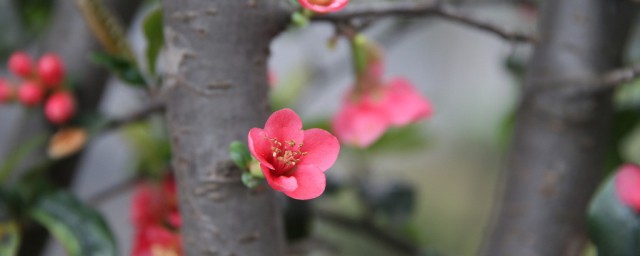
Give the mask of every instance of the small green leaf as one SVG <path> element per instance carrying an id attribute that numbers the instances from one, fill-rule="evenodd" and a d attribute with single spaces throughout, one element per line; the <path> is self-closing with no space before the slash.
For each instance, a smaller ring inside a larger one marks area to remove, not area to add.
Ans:
<path id="1" fill-rule="evenodd" d="M 633 212 L 630 208 L 626 206 L 619 200 L 614 184 L 614 178 L 610 178 L 599 192 L 591 203 L 589 210 L 588 222 L 589 232 L 591 239 L 597 247 L 598 255 L 605 256 L 635 256 L 639 255 L 640 249 L 640 217 Z"/>
<path id="2" fill-rule="evenodd" d="M 58 191 L 48 194 L 42 195 L 35 204 L 29 211 L 29 215 L 49 230 L 54 237 L 60 241 L 67 251 L 68 255 L 75 256 L 108 256 L 117 254 L 116 244 L 112 233 L 102 216 L 95 210 L 84 205 L 69 193 L 62 191 Z"/>
<path id="3" fill-rule="evenodd" d="M 365 72 L 368 65 L 368 42 L 365 36 L 361 34 L 357 34 L 351 41 L 351 43 L 353 54 L 354 67 L 357 75 L 363 74 Z"/>
<path id="4" fill-rule="evenodd" d="M 132 86 L 137 87 L 144 87 L 147 85 L 145 80 L 135 63 L 128 59 L 117 56 L 104 53 L 94 53 L 91 57 L 92 61 L 100 65 L 102 65 L 109 70 L 114 73 L 124 82 Z"/>
<path id="5" fill-rule="evenodd" d="M 146 51 L 147 63 L 149 70 L 151 74 L 156 74 L 156 61 L 162 47 L 164 43 L 163 24 L 163 10 L 160 5 L 149 13 L 145 18 L 143 24 L 144 35 L 145 35 L 147 42 L 147 47 Z"/>
<path id="6" fill-rule="evenodd" d="M 48 139 L 46 134 L 41 134 L 30 138 L 22 144 L 14 151 L 9 154 L 0 165 L 0 182 L 4 181 L 11 173 L 22 160 L 26 157 L 32 152 L 42 146 Z"/>
<path id="7" fill-rule="evenodd" d="M 424 149 L 424 147 L 428 145 L 428 137 L 423 132 L 420 124 L 414 124 L 403 127 L 391 128 L 377 141 L 365 150 L 369 152 L 406 152 L 414 150 Z"/>
<path id="8" fill-rule="evenodd" d="M 379 184 L 368 187 L 361 187 L 363 198 L 375 211 L 388 219 L 393 224 L 400 226 L 408 220 L 412 213 L 415 207 L 415 192 L 411 185 L 403 182 L 391 182 L 393 183 Z"/>
<path id="9" fill-rule="evenodd" d="M 250 173 L 248 172 L 243 172 L 241 179 L 242 179 L 243 184 L 247 187 L 252 189 L 255 188 L 261 184 L 263 180 L 258 178 L 257 178 Z"/>
<path id="10" fill-rule="evenodd" d="M 17 255 L 18 250 L 20 242 L 20 236 L 18 226 L 16 221 L 13 217 L 10 211 L 9 206 L 7 199 L 4 195 L 0 195 L 0 256 L 10 256 Z"/>
<path id="11" fill-rule="evenodd" d="M 296 11 L 297 12 L 292 13 L 291 17 L 291 21 L 294 26 L 300 28 L 306 27 L 309 23 L 309 17 L 304 14 L 300 12 Z"/>
<path id="12" fill-rule="evenodd" d="M 243 143 L 238 141 L 235 141 L 230 144 L 229 149 L 231 159 L 232 159 L 237 166 L 243 170 L 247 170 L 249 169 L 249 165 L 252 159 L 252 157 L 247 145 Z"/>

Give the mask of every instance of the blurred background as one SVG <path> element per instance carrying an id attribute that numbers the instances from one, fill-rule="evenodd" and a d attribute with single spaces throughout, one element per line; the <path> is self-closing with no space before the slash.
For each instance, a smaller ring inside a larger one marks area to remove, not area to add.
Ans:
<path id="1" fill-rule="evenodd" d="M 293 242 L 301 248 L 311 242 L 316 249 L 312 255 L 397 255 L 398 243 L 376 235 L 376 231 L 389 234 L 434 255 L 475 255 L 491 218 L 509 127 L 510 114 L 516 105 L 521 68 L 529 51 L 528 46 L 512 44 L 490 34 L 436 18 L 384 18 L 365 30 L 365 34 L 384 49 L 386 64 L 385 78 L 406 77 L 433 103 L 435 111 L 432 117 L 411 127 L 392 131 L 370 149 L 363 152 L 344 148 L 338 162 L 328 173 L 335 189 L 311 203 L 319 212 L 312 225 L 311 239 Z M 326 125 L 327 120 L 337 111 L 342 97 L 354 80 L 348 43 L 343 38 L 332 48 L 327 45 L 334 32 L 330 24 L 318 22 L 304 28 L 291 28 L 276 38 L 271 47 L 270 69 L 274 76 L 273 101 L 276 106 L 288 106 L 297 111 L 307 124 Z M 79 162 L 79 171 L 72 187 L 81 199 L 88 200 L 105 190 L 129 180 L 144 157 L 144 134 L 163 128 L 144 129 L 126 128 L 121 131 L 110 132 L 92 140 Z M 32 42 L 39 40 L 49 21 L 53 1 L 41 0 L 0 1 L 0 59 L 4 60 L 10 52 L 19 49 L 33 52 Z M 535 32 L 536 10 L 518 3 L 502 1 L 465 1 L 461 6 L 465 13 L 501 26 L 510 31 Z M 133 233 L 130 216 L 131 188 L 126 186 L 96 204 L 115 232 L 122 256 L 130 253 Z M 124 116 L 144 105 L 145 94 L 139 90 L 123 85 L 117 78 L 110 78 L 107 89 L 99 104 L 102 114 L 112 117 Z M 13 141 L 22 131 L 17 125 L 24 116 L 32 114 L 17 105 L 0 105 L 0 157 L 8 156 Z M 137 13 L 127 34 L 139 58 L 144 58 L 145 40 L 139 27 L 148 6 Z M 64 249 L 55 241 L 50 239 L 46 255 L 65 255 Z M 152 119 L 150 127 L 163 127 L 163 119 Z M 283 204 L 291 203 L 283 198 Z"/>

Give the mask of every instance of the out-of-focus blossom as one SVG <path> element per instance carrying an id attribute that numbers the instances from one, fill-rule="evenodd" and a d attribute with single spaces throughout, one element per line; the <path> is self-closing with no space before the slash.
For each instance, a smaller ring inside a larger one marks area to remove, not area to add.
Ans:
<path id="1" fill-rule="evenodd" d="M 48 98 L 45 105 L 45 115 L 51 123 L 59 125 L 63 124 L 73 117 L 75 113 L 76 109 L 76 105 L 75 100 L 73 96 L 70 92 L 66 91 L 61 91 L 52 94 Z"/>
<path id="2" fill-rule="evenodd" d="M 8 63 L 8 67 L 11 72 L 15 75 L 22 78 L 28 78 L 32 74 L 33 66 L 32 61 L 30 56 L 24 52 L 19 51 L 13 53 L 10 57 Z"/>
<path id="3" fill-rule="evenodd" d="M 633 209 L 635 212 L 640 213 L 640 166 L 632 164 L 626 164 L 621 167 L 616 175 L 615 180 L 615 186 L 618 196 L 623 203 Z"/>
<path id="4" fill-rule="evenodd" d="M 317 13 L 327 13 L 336 12 L 342 10 L 349 2 L 349 0 L 298 0 L 299 3 L 305 8 Z"/>
<path id="5" fill-rule="evenodd" d="M 13 87 L 9 82 L 1 78 L 0 79 L 0 103 L 5 103 L 11 101 L 14 97 L 15 93 L 15 89 Z"/>
<path id="6" fill-rule="evenodd" d="M 142 182 L 136 185 L 131 207 L 131 213 L 136 234 L 134 242 L 134 246 L 132 254 L 135 256 L 175 256 L 182 255 L 182 245 L 179 232 L 182 223 L 177 203 L 177 195 L 175 179 L 171 176 L 166 176 L 160 184 L 147 181 Z"/>

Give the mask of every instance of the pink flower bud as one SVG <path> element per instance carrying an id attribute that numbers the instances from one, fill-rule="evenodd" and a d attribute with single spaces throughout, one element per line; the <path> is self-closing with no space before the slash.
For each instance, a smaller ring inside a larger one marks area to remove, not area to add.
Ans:
<path id="1" fill-rule="evenodd" d="M 41 103 L 44 96 L 44 92 L 41 86 L 37 83 L 33 81 L 24 81 L 18 90 L 18 97 L 20 101 L 26 106 L 32 107 L 37 105 Z"/>
<path id="2" fill-rule="evenodd" d="M 64 123 L 68 121 L 75 114 L 76 106 L 74 98 L 70 93 L 65 91 L 61 91 L 53 94 L 48 98 L 45 106 L 45 114 L 49 121 L 55 124 L 59 125 Z"/>
<path id="3" fill-rule="evenodd" d="M 5 80 L 4 79 L 0 79 L 0 103 L 5 103 L 11 101 L 14 97 L 15 92 L 13 87 Z"/>
<path id="4" fill-rule="evenodd" d="M 14 52 L 10 57 L 8 63 L 9 70 L 14 74 L 19 77 L 26 78 L 31 75 L 32 71 L 32 61 L 30 57 L 26 53 L 22 52 Z"/>
<path id="5" fill-rule="evenodd" d="M 615 187 L 619 198 L 621 202 L 633 209 L 635 212 L 640 213 L 640 166 L 632 164 L 626 164 L 620 168 L 615 178 Z"/>
<path id="6" fill-rule="evenodd" d="M 37 69 L 38 75 L 43 83 L 50 88 L 53 89 L 57 88 L 63 80 L 64 72 L 64 67 L 62 62 L 60 58 L 55 54 L 47 54 L 42 56 L 38 62 Z"/>
<path id="7" fill-rule="evenodd" d="M 305 8 L 317 13 L 325 13 L 336 12 L 344 8 L 349 2 L 349 0 L 298 0 L 299 3 Z"/>

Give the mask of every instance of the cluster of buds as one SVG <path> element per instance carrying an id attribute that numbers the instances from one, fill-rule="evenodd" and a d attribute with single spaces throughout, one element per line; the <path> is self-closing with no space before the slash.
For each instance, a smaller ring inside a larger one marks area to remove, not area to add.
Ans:
<path id="1" fill-rule="evenodd" d="M 156 183 L 149 181 L 145 181 L 137 184 L 132 202 L 132 217 L 135 230 L 135 236 L 132 256 L 153 256 L 168 255 L 175 256 L 182 255 L 182 244 L 179 232 L 181 225 L 181 218 L 178 209 L 176 186 L 175 177 L 167 175 L 160 183 Z"/>
<path id="2" fill-rule="evenodd" d="M 35 64 L 29 55 L 23 52 L 15 52 L 10 57 L 8 63 L 9 71 L 15 76 L 10 79 L 6 78 L 0 78 L 0 103 L 8 103 L 16 100 L 23 105 L 27 107 L 35 107 L 39 106 L 46 100 L 44 107 L 44 111 L 47 118 L 51 123 L 58 125 L 64 124 L 74 116 L 76 108 L 75 99 L 71 92 L 64 88 L 63 83 L 65 72 L 63 63 L 59 57 L 55 54 L 46 54 L 39 59 Z"/>

